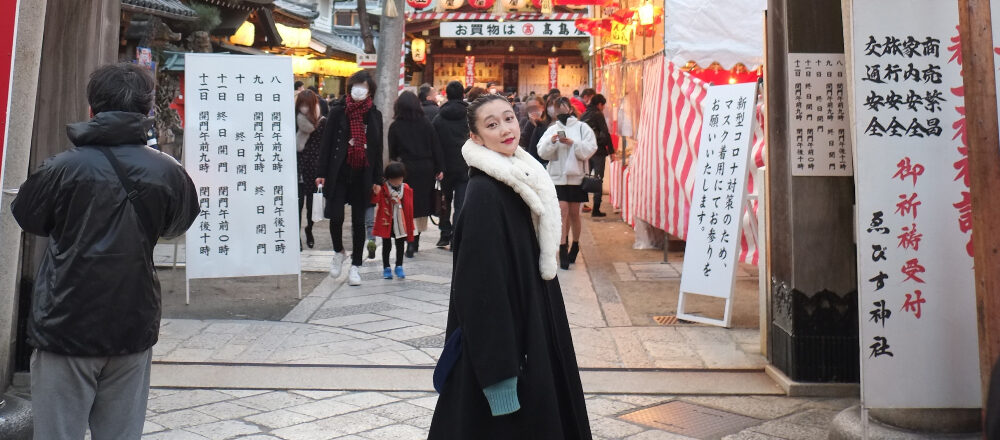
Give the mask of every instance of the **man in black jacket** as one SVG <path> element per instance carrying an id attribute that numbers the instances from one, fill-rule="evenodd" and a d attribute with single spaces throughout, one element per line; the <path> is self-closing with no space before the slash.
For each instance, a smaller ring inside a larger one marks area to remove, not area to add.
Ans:
<path id="1" fill-rule="evenodd" d="M 436 95 L 433 87 L 428 84 L 423 84 L 418 91 L 418 97 L 427 120 L 433 123 L 435 117 L 439 114 L 440 108 L 437 103 L 436 99 Z"/>
<path id="2" fill-rule="evenodd" d="M 612 143 L 611 137 L 603 111 L 607 99 L 602 94 L 596 94 L 589 101 L 586 112 L 580 118 L 581 121 L 588 123 L 594 132 L 598 146 L 597 150 L 589 160 L 591 168 L 597 176 L 603 179 L 607 157 L 614 154 L 614 147 Z M 602 192 L 594 193 L 594 201 L 593 208 L 591 213 L 592 217 L 604 217 L 607 215 L 599 210 L 602 202 Z"/>
<path id="3" fill-rule="evenodd" d="M 24 231 L 50 238 L 36 277 L 28 326 L 28 341 L 37 349 L 30 360 L 35 439 L 82 439 L 89 424 L 93 438 L 139 438 L 143 431 L 153 344 L 157 342 L 161 312 L 160 288 L 152 260 L 153 249 L 159 237 L 175 237 L 184 233 L 200 213 L 195 186 L 178 161 L 146 146 L 154 123 L 148 116 L 154 100 L 154 81 L 150 71 L 135 64 L 123 63 L 101 67 L 91 74 L 87 89 L 92 120 L 67 125 L 68 137 L 75 147 L 46 160 L 23 184 L 10 209 Z"/>
<path id="4" fill-rule="evenodd" d="M 465 197 L 465 192 L 469 177 L 467 165 L 461 151 L 462 147 L 469 138 L 469 132 L 467 112 L 467 104 L 463 99 L 463 85 L 457 81 L 450 81 L 445 90 L 448 101 L 440 107 L 440 111 L 433 121 L 445 159 L 445 175 L 442 181 L 442 190 L 445 195 L 447 210 L 450 210 L 453 200 L 455 207 L 453 217 L 446 211 L 439 220 L 439 227 L 442 235 L 436 245 L 440 248 L 447 246 L 451 243 L 453 228 L 453 222 L 461 212 Z"/>

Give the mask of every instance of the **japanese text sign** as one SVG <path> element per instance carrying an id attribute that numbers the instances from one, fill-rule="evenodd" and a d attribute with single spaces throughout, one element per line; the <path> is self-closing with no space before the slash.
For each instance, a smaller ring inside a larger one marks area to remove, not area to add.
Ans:
<path id="1" fill-rule="evenodd" d="M 293 76 L 291 58 L 188 53 L 185 59 L 185 99 L 187 120 L 185 124 L 185 166 L 198 189 L 202 213 L 187 234 L 186 258 L 188 279 L 291 274 L 299 274 L 299 225 L 297 203 L 295 121 L 292 85 Z"/>
<path id="2" fill-rule="evenodd" d="M 612 19 L 611 24 L 611 31 L 607 42 L 611 44 L 617 44 L 626 45 L 630 44 L 633 32 L 633 26 L 628 24 L 621 23 Z"/>
<path id="3" fill-rule="evenodd" d="M 703 122 L 695 171 L 695 184 L 688 224 L 687 244 L 680 289 L 684 292 L 730 299 L 739 252 L 741 220 L 745 205 L 747 175 L 753 137 L 757 91 L 757 83 L 738 84 L 710 87 L 703 102 Z"/>
<path id="4" fill-rule="evenodd" d="M 844 54 L 789 53 L 787 63 L 787 86 L 789 149 L 793 176 L 853 176 L 853 160 L 849 127 L 846 66 Z"/>
<path id="5" fill-rule="evenodd" d="M 465 67 L 466 79 L 466 86 L 472 86 L 475 82 L 475 56 L 466 56 L 466 63 Z"/>
<path id="6" fill-rule="evenodd" d="M 978 408 L 981 404 L 977 326 L 972 257 L 969 244 L 971 225 L 964 127 L 964 105 L 957 3 L 931 0 L 854 1 L 851 59 L 853 128 L 856 162 L 859 306 L 863 405 L 874 408 Z"/>
<path id="7" fill-rule="evenodd" d="M 568 20 L 564 21 L 508 21 L 504 22 L 490 21 L 478 21 L 444 22 L 440 24 L 440 36 L 444 38 L 483 39 L 508 38 L 548 38 L 589 37 L 589 35 L 577 29 L 573 21 Z"/>
<path id="8" fill-rule="evenodd" d="M 558 75 L 559 71 L 558 66 L 559 62 L 557 57 L 552 58 L 548 58 L 548 81 L 550 89 L 558 88 Z"/>

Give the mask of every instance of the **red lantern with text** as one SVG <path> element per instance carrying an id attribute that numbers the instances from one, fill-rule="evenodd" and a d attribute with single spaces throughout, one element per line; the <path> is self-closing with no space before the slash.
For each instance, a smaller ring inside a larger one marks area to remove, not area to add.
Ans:
<path id="1" fill-rule="evenodd" d="M 474 8 L 483 10 L 491 8 L 494 4 L 496 0 L 469 0 L 469 5 Z"/>
<path id="2" fill-rule="evenodd" d="M 432 0 L 407 0 L 407 4 L 415 9 L 420 10 L 427 7 L 431 5 Z"/>

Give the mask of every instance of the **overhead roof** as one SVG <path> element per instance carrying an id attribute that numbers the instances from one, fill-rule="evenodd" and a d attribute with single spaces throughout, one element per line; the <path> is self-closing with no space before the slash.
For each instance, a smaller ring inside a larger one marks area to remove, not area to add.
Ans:
<path id="1" fill-rule="evenodd" d="M 178 0 L 121 0 L 121 5 L 123 10 L 133 12 L 152 15 L 165 18 L 184 21 L 191 21 L 197 19 L 198 16 L 196 11 L 185 5 Z"/>

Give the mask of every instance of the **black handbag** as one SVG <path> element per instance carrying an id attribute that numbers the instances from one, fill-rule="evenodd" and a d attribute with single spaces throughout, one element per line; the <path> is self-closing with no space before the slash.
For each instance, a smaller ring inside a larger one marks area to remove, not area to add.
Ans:
<path id="1" fill-rule="evenodd" d="M 603 191 L 603 178 L 602 178 L 595 174 L 592 168 L 589 173 L 583 176 L 581 184 L 581 188 L 584 192 L 589 193 L 599 193 Z"/>

